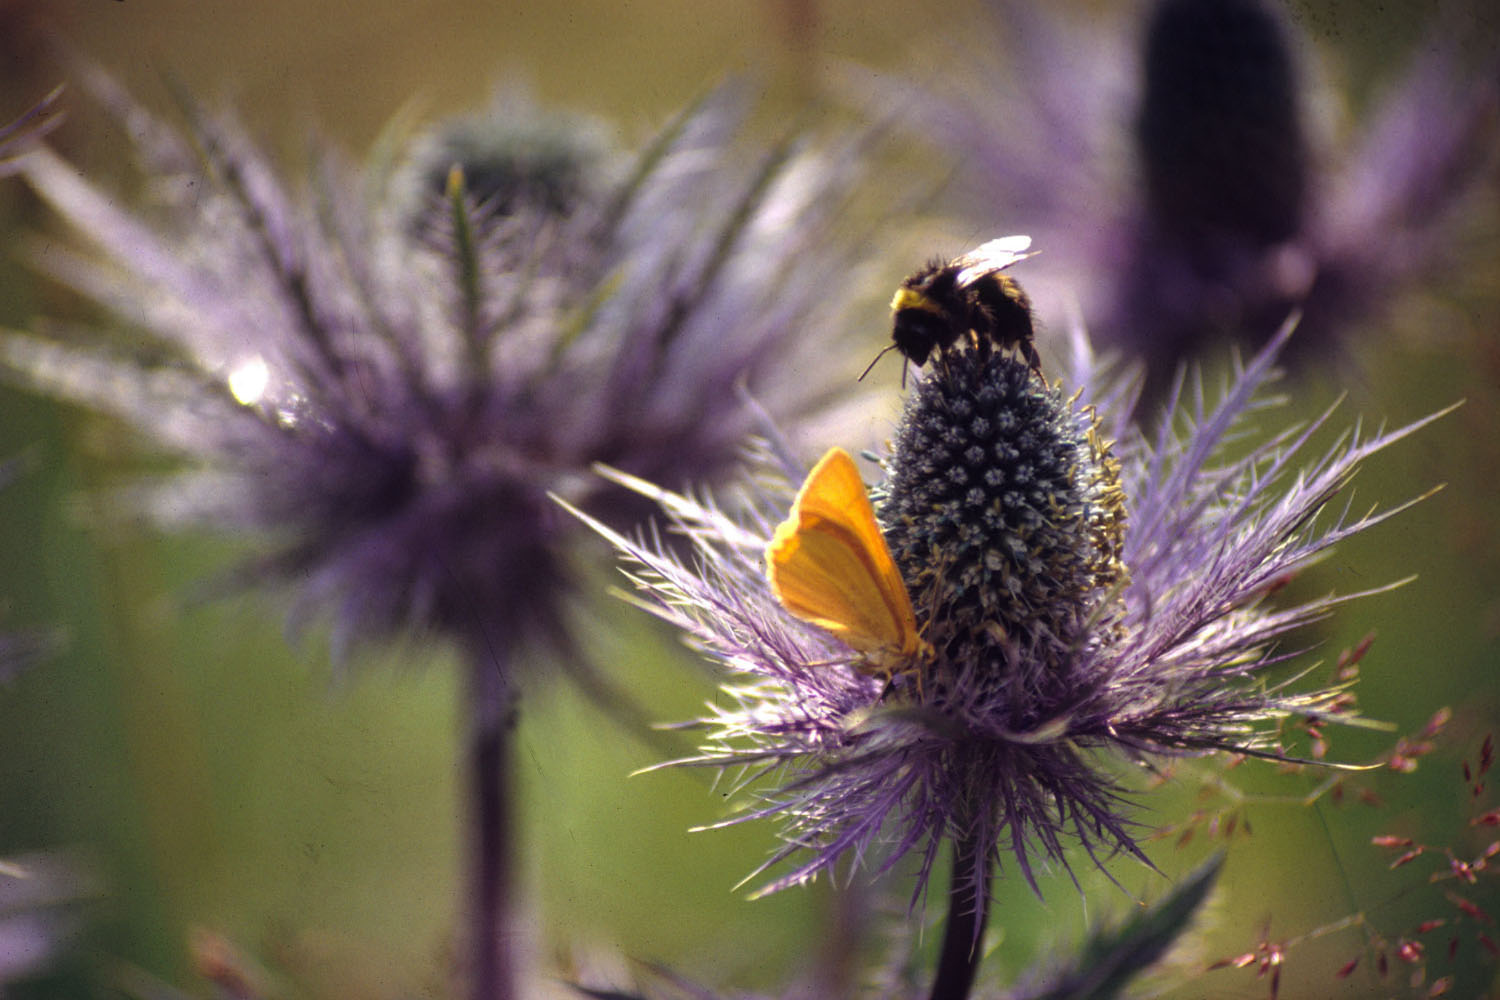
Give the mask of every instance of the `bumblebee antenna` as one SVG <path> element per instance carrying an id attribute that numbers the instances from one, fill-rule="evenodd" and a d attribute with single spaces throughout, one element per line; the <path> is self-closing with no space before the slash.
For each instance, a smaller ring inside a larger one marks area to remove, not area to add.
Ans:
<path id="1" fill-rule="evenodd" d="M 880 351 L 858 378 L 857 381 L 862 381 L 882 358 L 890 351 L 897 348 L 895 344 L 890 344 Z M 905 375 L 903 370 L 903 389 L 904 387 Z"/>

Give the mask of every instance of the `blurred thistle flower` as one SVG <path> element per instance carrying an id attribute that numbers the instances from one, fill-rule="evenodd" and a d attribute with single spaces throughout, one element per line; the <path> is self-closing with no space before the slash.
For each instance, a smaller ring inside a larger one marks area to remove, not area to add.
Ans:
<path id="1" fill-rule="evenodd" d="M 811 352 L 805 330 L 835 330 L 846 302 L 828 292 L 848 261 L 833 232 L 853 164 L 852 151 L 790 141 L 756 157 L 737 137 L 743 102 L 718 91 L 673 123 L 616 179 L 592 159 L 574 165 L 594 188 L 569 187 L 578 204 L 562 214 L 555 185 L 517 184 L 502 196 L 493 180 L 509 134 L 498 127 L 487 153 L 474 119 L 413 141 L 411 154 L 359 170 L 322 150 L 305 182 L 285 182 L 232 120 L 191 110 L 193 133 L 186 140 L 98 79 L 94 83 L 135 137 L 160 212 L 132 214 L 56 156 L 41 150 L 25 166 L 28 181 L 100 255 L 48 244 L 36 257 L 42 269 L 112 310 L 131 332 L 128 339 L 53 327 L 4 339 L 3 363 L 33 386 L 126 419 L 151 443 L 193 461 L 185 472 L 130 496 L 131 505 L 167 527 L 267 533 L 279 543 L 272 554 L 244 569 L 242 578 L 295 584 L 298 622 L 331 608 L 337 648 L 415 627 L 450 633 L 480 649 L 511 649 L 530 636 L 564 642 L 571 523 L 544 499 L 556 490 L 613 524 L 632 525 L 646 506 L 588 473 L 599 460 L 668 483 L 716 477 L 737 459 L 740 442 L 758 419 L 740 384 L 777 419 L 794 420 L 833 398 L 833 385 L 797 362 Z M 414 190 L 411 169 L 443 172 L 445 192 Z M 487 189 L 474 188 L 469 155 Z"/>
<path id="2" fill-rule="evenodd" d="M 1050 250 L 1035 265 L 1033 287 L 1077 290 L 1088 327 L 1101 342 L 1147 364 L 1146 401 L 1158 404 L 1180 363 L 1234 337 L 1259 347 L 1296 306 L 1304 316 L 1286 361 L 1331 352 L 1363 322 L 1382 312 L 1403 292 L 1449 268 L 1481 213 L 1465 212 L 1500 146 L 1500 42 L 1475 8 L 1471 30 L 1458 9 L 1444 9 L 1410 67 L 1355 127 L 1331 128 L 1328 111 L 1342 105 L 1312 47 L 1268 0 L 1172 0 L 1124 5 L 1114 11 L 988 0 L 994 30 L 942 58 L 943 74 L 921 88 L 858 72 L 857 92 L 879 109 L 897 108 L 904 127 L 924 132 L 952 158 L 958 214 L 1031 234 Z"/>
<path id="3" fill-rule="evenodd" d="M 590 472 L 599 461 L 671 484 L 717 478 L 739 460 L 743 439 L 769 415 L 793 423 L 836 399 L 840 390 L 810 362 L 842 328 L 851 244 L 839 227 L 863 140 L 793 137 L 765 148 L 742 136 L 746 101 L 731 87 L 712 92 L 630 159 L 604 154 L 593 126 L 554 115 L 544 128 L 534 105 L 456 121 L 410 141 L 390 135 L 363 169 L 320 147 L 306 179 L 287 181 L 228 115 L 211 115 L 184 99 L 192 129 L 184 138 L 94 72 L 87 82 L 130 131 L 154 205 L 135 214 L 46 149 L 24 161 L 29 184 L 97 253 L 46 244 L 36 258 L 43 270 L 112 311 L 129 331 L 121 338 L 50 324 L 0 340 L 0 362 L 29 386 L 127 420 L 149 443 L 189 461 L 185 471 L 125 493 L 126 505 L 165 527 L 264 535 L 272 548 L 236 573 L 234 583 L 282 583 L 295 589 L 293 624 L 330 613 L 336 660 L 352 645 L 415 629 L 454 638 L 468 657 L 471 788 L 475 825 L 475 996 L 508 996 L 513 978 L 501 910 L 510 903 L 507 739 L 527 651 L 540 640 L 570 651 L 567 611 L 580 526 L 546 499 L 550 491 L 624 529 L 651 507 Z M 543 167 L 514 143 L 547 130 L 557 137 Z M 577 656 L 551 661 L 593 682 Z"/>
<path id="4" fill-rule="evenodd" d="M 630 573 L 650 611 L 679 627 L 731 674 L 700 724 L 707 732 L 701 755 L 675 763 L 713 766 L 734 774 L 757 803 L 718 825 L 779 818 L 786 843 L 754 875 L 796 859 L 760 890 L 768 892 L 871 861 L 884 871 L 913 851 L 918 863 L 912 903 L 922 899 L 942 842 L 954 844 L 949 924 L 934 995 L 963 995 L 985 919 L 991 875 L 1008 851 L 1034 890 L 1037 858 L 1065 865 L 1071 838 L 1097 863 L 1121 851 L 1141 858 L 1111 750 L 1128 761 L 1218 751 L 1289 760 L 1278 727 L 1289 718 L 1357 722 L 1345 684 L 1300 691 L 1267 675 L 1297 657 L 1277 641 L 1354 596 L 1329 596 L 1279 608 L 1265 598 L 1338 541 L 1398 512 L 1324 513 L 1364 459 L 1433 419 L 1368 436 L 1352 430 L 1322 457 L 1303 457 L 1331 414 L 1246 446 L 1288 327 L 1247 365 L 1237 366 L 1220 402 L 1210 407 L 1201 385 L 1178 382 L 1159 432 L 1149 438 L 1132 423 L 1133 394 L 1127 381 L 1106 379 L 1078 332 L 1069 383 L 1043 384 L 1022 359 L 978 345 L 943 353 L 913 389 L 873 499 L 880 526 L 910 598 L 923 647 L 901 661 L 890 646 L 877 655 L 793 614 L 767 576 L 768 540 L 789 509 L 801 472 L 784 460 L 757 479 L 748 515 L 733 518 L 710 501 L 667 492 L 620 473 L 613 478 L 656 498 L 697 551 L 689 560 L 652 538 L 632 539 L 596 524 L 636 566 Z M 836 526 L 817 538 L 798 538 L 822 558 L 820 586 L 850 602 L 849 622 L 883 613 L 850 576 L 872 573 L 883 557 Z M 826 501 L 809 522 L 837 516 Z M 811 506 L 805 485 L 794 507 Z"/>

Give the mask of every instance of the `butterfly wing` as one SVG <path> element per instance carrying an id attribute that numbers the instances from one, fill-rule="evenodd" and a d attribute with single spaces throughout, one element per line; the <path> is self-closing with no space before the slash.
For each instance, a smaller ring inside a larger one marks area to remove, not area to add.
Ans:
<path id="1" fill-rule="evenodd" d="M 921 647 L 909 594 L 884 540 L 855 463 L 846 452 L 834 447 L 817 463 L 799 492 L 788 519 L 777 528 L 767 549 L 768 576 L 776 598 L 794 615 L 830 631 L 844 643 L 861 652 L 881 656 L 914 657 Z"/>

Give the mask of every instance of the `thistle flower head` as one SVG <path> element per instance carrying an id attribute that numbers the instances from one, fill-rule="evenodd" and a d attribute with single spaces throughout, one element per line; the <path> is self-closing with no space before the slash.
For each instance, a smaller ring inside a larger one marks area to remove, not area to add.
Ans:
<path id="1" fill-rule="evenodd" d="M 942 652 L 935 665 L 958 685 L 974 665 L 984 665 L 966 683 L 1000 688 L 1019 686 L 1035 694 L 1037 684 L 1074 688 L 1081 680 L 1055 668 L 1073 664 L 1072 646 L 1092 628 L 1113 619 L 1126 576 L 1121 556 L 1126 518 L 1117 462 L 1098 433 L 1097 421 L 1006 354 L 974 351 L 950 352 L 911 397 L 887 463 L 889 477 L 879 511 L 891 550 L 925 619 L 924 638 Z M 1023 730 L 1045 720 L 1015 720 Z M 1003 698 L 1014 709 L 1023 708 L 1023 699 Z"/>
<path id="2" fill-rule="evenodd" d="M 28 160 L 26 179 L 95 252 L 52 246 L 38 257 L 42 268 L 113 311 L 131 336 L 53 328 L 4 339 L 4 365 L 41 389 L 127 419 L 153 444 L 189 460 L 184 473 L 144 487 L 133 499 L 160 524 L 269 535 L 272 546 L 242 577 L 295 584 L 298 620 L 331 611 L 337 647 L 411 627 L 449 633 L 482 649 L 503 650 L 532 635 L 562 639 L 573 525 L 545 497 L 559 492 L 613 524 L 632 524 L 645 506 L 636 496 L 602 485 L 589 469 L 600 461 L 672 484 L 716 475 L 734 461 L 758 411 L 743 404 L 745 383 L 766 412 L 794 421 L 831 395 L 812 368 L 796 373 L 807 329 L 838 330 L 843 302 L 828 277 L 848 263 L 833 226 L 851 175 L 851 150 L 794 139 L 758 152 L 739 137 L 744 101 L 730 89 L 712 93 L 623 165 L 600 150 L 594 128 L 548 163 L 544 182 L 513 140 L 537 135 L 533 106 L 508 130 L 501 111 L 419 138 L 360 169 L 320 149 L 306 178 L 292 179 L 270 162 L 231 119 L 191 108 L 187 137 L 150 116 L 105 80 L 93 85 L 131 128 L 156 205 L 131 213 L 51 152 Z M 410 178 L 423 172 L 444 182 L 414 194 Z"/>
<path id="3" fill-rule="evenodd" d="M 976 868 L 955 873 L 982 886 L 990 866 L 1009 853 L 1030 881 L 1037 857 L 1061 861 L 1075 839 L 1096 861 L 1119 851 L 1140 854 L 1108 751 L 1129 759 L 1218 750 L 1279 757 L 1278 725 L 1289 717 L 1348 718 L 1347 693 L 1337 686 L 1300 691 L 1270 682 L 1265 673 L 1297 655 L 1278 641 L 1348 598 L 1329 597 L 1278 608 L 1267 593 L 1340 539 L 1373 525 L 1394 511 L 1350 518 L 1324 511 L 1364 459 L 1422 424 L 1366 437 L 1354 431 L 1321 458 L 1303 454 L 1323 419 L 1244 449 L 1246 418 L 1257 411 L 1285 332 L 1234 376 L 1221 401 L 1210 408 L 1202 392 L 1178 394 L 1159 434 L 1149 440 L 1131 425 L 1131 393 L 1089 361 L 1081 335 L 1071 391 L 1037 377 L 1023 358 L 974 344 L 945 352 L 915 384 L 874 496 L 885 539 L 907 589 L 926 650 L 884 670 L 781 602 L 760 558 L 772 525 L 785 517 L 799 472 L 784 465 L 758 479 L 748 515 L 734 519 L 711 503 L 630 483 L 655 496 L 699 551 L 689 563 L 652 541 L 610 537 L 639 568 L 631 574 L 653 612 L 685 629 L 731 675 L 702 723 L 707 743 L 690 762 L 736 770 L 759 801 L 726 822 L 778 817 L 787 842 L 761 870 L 790 862 L 765 888 L 771 891 L 884 851 L 883 867 L 915 851 L 920 895 L 942 840 L 967 843 Z M 875 565 L 882 555 L 871 548 L 849 566 Z"/>

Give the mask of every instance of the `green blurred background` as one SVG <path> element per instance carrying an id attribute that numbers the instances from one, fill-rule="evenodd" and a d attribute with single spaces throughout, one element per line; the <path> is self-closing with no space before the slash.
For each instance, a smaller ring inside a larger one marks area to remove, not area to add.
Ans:
<path id="1" fill-rule="evenodd" d="M 148 992 L 150 977 L 207 996 L 187 957 L 192 928 L 219 934 L 256 963 L 274 997 L 381 998 L 451 995 L 463 810 L 457 794 L 456 665 L 441 652 L 410 645 L 338 675 L 318 634 L 287 643 L 275 594 L 194 607 L 183 597 L 239 551 L 229 542 L 94 531 L 80 499 L 135 468 L 125 433 L 99 420 L 0 387 L 0 456 L 29 455 L 31 471 L 0 496 L 0 593 L 6 626 L 60 626 L 68 637 L 62 653 L 0 691 L 0 857 L 63 848 L 90 867 L 101 887 L 75 957 L 17 995 L 86 995 L 101 982 Z M 772 114 L 796 106 L 820 71 L 845 59 L 925 74 L 917 54 L 976 15 L 968 5 L 894 0 L 667 0 L 554 4 L 154 0 L 0 0 L 0 112 L 8 119 L 65 77 L 43 42 L 62 42 L 102 62 L 152 107 L 168 108 L 164 76 L 207 98 L 228 97 L 276 148 L 295 150 L 314 126 L 356 151 L 405 106 L 435 115 L 481 106 L 498 83 L 526 81 L 540 99 L 602 115 L 634 142 L 727 73 L 747 71 L 767 86 Z M 1390 935 L 1452 909 L 1415 867 L 1390 874 L 1369 836 L 1392 830 L 1473 853 L 1483 844 L 1458 764 L 1500 720 L 1500 501 L 1500 247 L 1491 242 L 1448 282 L 1410 298 L 1357 345 L 1353 362 L 1297 381 L 1287 419 L 1309 416 L 1344 392 L 1343 420 L 1403 422 L 1462 397 L 1463 409 L 1374 462 L 1357 478 L 1355 507 L 1398 501 L 1445 481 L 1447 490 L 1350 545 L 1296 584 L 1303 594 L 1359 589 L 1417 573 L 1415 584 L 1351 607 L 1321 634 L 1329 655 L 1376 629 L 1359 694 L 1366 713 L 1414 731 L 1441 705 L 1457 710 L 1447 742 L 1412 775 L 1361 778 L 1385 800 L 1382 808 L 1257 804 L 1248 809 L 1255 835 L 1235 840 L 1207 936 L 1184 967 L 1249 949 L 1262 931 L 1289 937 L 1360 911 Z M 722 813 L 704 774 L 627 775 L 661 754 L 561 685 L 527 701 L 517 751 L 536 954 L 561 969 L 639 956 L 713 984 L 770 989 L 815 959 L 833 903 L 821 887 L 751 902 L 731 889 L 772 844 L 767 830 L 685 833 Z M 1060 873 L 1043 878 L 1044 903 L 1013 879 L 1000 885 L 998 968 L 1010 979 L 1039 956 L 1057 956 L 1093 922 L 1161 892 L 1159 877 L 1127 862 L 1113 867 L 1127 893 L 1085 874 L 1086 902 Z M 667 721 L 690 717 L 712 689 L 671 637 L 604 596 L 579 609 L 590 650 Z M 1355 112 L 1419 39 L 1429 3 L 1304 2 L 1290 6 L 1313 43 L 1351 83 Z M 22 264 L 26 234 L 46 221 L 14 180 L 0 184 L 0 324 L 23 326 L 34 313 L 67 309 L 64 292 L 33 280 Z M 1364 996 L 1376 987 L 1363 970 L 1344 981 L 1332 973 L 1360 948 L 1357 929 L 1297 945 L 1286 960 L 1282 997 Z M 78 99 L 56 141 L 93 173 L 118 175 L 119 136 Z M 1144 798 L 1144 824 L 1172 823 L 1202 804 L 1191 779 Z M 1268 987 L 1247 972 L 1219 971 L 1177 990 L 1177 996 L 1262 996 Z M 1299 796 L 1320 780 L 1250 765 L 1234 773 L 1237 784 L 1267 795 Z M 1164 840 L 1152 852 L 1170 873 L 1202 856 L 1202 836 L 1185 848 Z M 1493 975 L 1494 961 L 1468 942 L 1457 957 L 1470 984 Z M 1335 754 L 1356 760 L 1382 741 L 1335 734 Z M 1466 891 L 1500 917 L 1500 895 L 1493 877 Z M 887 337 L 878 307 L 870 313 L 871 352 Z M 1491 175 L 1482 205 L 1491 212 L 1500 186 Z"/>

